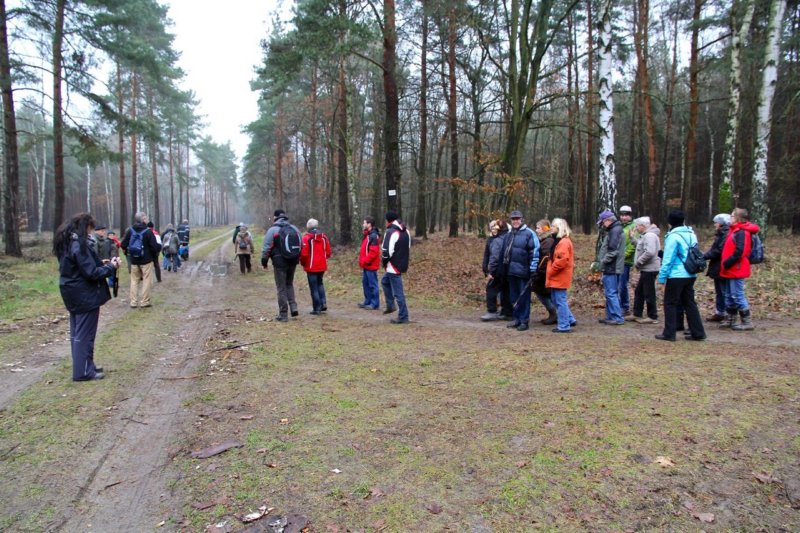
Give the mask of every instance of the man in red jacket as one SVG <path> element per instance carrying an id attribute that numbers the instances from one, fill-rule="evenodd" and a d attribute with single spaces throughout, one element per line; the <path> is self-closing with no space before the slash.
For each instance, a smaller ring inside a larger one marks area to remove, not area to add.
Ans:
<path id="1" fill-rule="evenodd" d="M 327 310 L 326 294 L 323 282 L 323 277 L 327 267 L 327 260 L 331 255 L 331 247 L 328 237 L 318 227 L 318 221 L 312 218 L 308 220 L 307 225 L 308 232 L 303 236 L 300 257 L 300 261 L 307 275 L 312 301 L 313 309 L 309 314 L 318 315 Z"/>
<path id="2" fill-rule="evenodd" d="M 364 302 L 357 305 L 363 309 L 369 309 L 376 310 L 380 308 L 380 303 L 378 279 L 377 272 L 380 266 L 381 250 L 380 233 L 375 226 L 374 217 L 366 216 L 362 222 L 363 236 L 359 256 L 359 265 L 362 270 L 362 286 L 364 294 Z"/>
<path id="3" fill-rule="evenodd" d="M 720 328 L 730 328 L 736 331 L 747 331 L 755 329 L 752 323 L 749 303 L 745 295 L 745 280 L 751 276 L 751 268 L 749 257 L 752 246 L 752 236 L 760 231 L 759 226 L 750 222 L 748 210 L 736 207 L 731 214 L 731 222 L 727 237 L 724 243 L 721 256 L 720 277 L 727 281 L 728 285 L 726 296 L 726 317 L 720 324 Z M 736 324 L 737 312 L 741 320 L 741 324 Z"/>

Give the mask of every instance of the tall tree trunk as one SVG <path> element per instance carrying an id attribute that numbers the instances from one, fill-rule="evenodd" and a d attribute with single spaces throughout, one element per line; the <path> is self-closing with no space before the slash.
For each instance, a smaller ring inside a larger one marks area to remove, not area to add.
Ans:
<path id="1" fill-rule="evenodd" d="M 448 71 L 448 88 L 449 92 L 447 96 L 449 131 L 450 135 L 450 153 L 451 161 L 450 184 L 450 204 L 449 237 L 458 237 L 458 231 L 459 190 L 458 183 L 458 141 L 457 118 L 456 83 L 456 56 L 455 52 L 456 38 L 456 18 L 455 1 L 451 0 L 449 8 L 448 35 L 448 53 L 447 57 Z"/>
<path id="2" fill-rule="evenodd" d="M 138 196 L 138 137 L 135 127 L 131 132 L 131 211 L 134 216 L 139 211 Z M 131 119 L 134 123 L 137 119 L 138 80 L 138 75 L 133 71 L 132 78 L 131 115 Z"/>
<path id="3" fill-rule="evenodd" d="M 319 182 L 317 169 L 318 165 L 317 160 L 318 130 L 317 107 L 318 95 L 318 70 L 316 64 L 312 67 L 311 78 L 311 86 L 310 90 L 311 106 L 310 129 L 309 127 L 310 137 L 309 156 L 308 160 L 309 170 L 309 179 L 311 202 L 311 208 L 313 213 L 318 213 L 319 207 L 317 186 Z"/>
<path id="4" fill-rule="evenodd" d="M 104 177 L 105 175 L 104 183 L 106 200 L 107 218 L 107 224 L 109 228 L 115 227 L 115 221 L 114 217 L 112 195 L 111 178 L 110 167 L 108 159 L 104 159 L 103 161 Z"/>
<path id="5" fill-rule="evenodd" d="M 174 177 L 173 148 L 173 133 L 172 126 L 170 126 L 168 142 L 168 168 L 170 192 L 170 209 L 169 220 L 177 226 L 180 222 L 175 217 Z"/>
<path id="6" fill-rule="evenodd" d="M 635 34 L 636 51 L 640 73 L 640 87 L 647 140 L 647 181 L 646 208 L 648 213 L 655 213 L 658 209 L 658 192 L 657 181 L 658 173 L 654 122 L 649 84 L 649 68 L 648 64 L 649 52 L 649 0 L 638 0 L 638 22 Z"/>
<path id="7" fill-rule="evenodd" d="M 714 215 L 713 206 L 715 189 L 714 184 L 715 158 L 715 153 L 716 147 L 714 130 L 711 125 L 709 108 L 706 104 L 704 113 L 706 120 L 706 125 L 709 137 L 709 152 L 710 150 L 708 179 L 709 183 L 708 210 L 708 214 L 707 219 L 711 219 Z"/>
<path id="8" fill-rule="evenodd" d="M 600 117 L 599 121 L 600 139 L 599 183 L 598 198 L 599 207 L 606 208 L 616 211 L 616 197 L 617 193 L 615 169 L 614 140 L 613 120 L 614 116 L 612 70 L 613 72 L 613 61 L 611 35 L 611 26 L 612 4 L 611 0 L 603 0 L 602 7 L 602 14 L 598 29 L 599 62 L 599 97 Z"/>
<path id="9" fill-rule="evenodd" d="M 731 10 L 731 30 L 732 34 L 731 51 L 731 59 L 727 121 L 727 130 L 725 140 L 718 198 L 718 209 L 723 212 L 728 212 L 734 207 L 733 194 L 733 174 L 739 123 L 739 113 L 741 97 L 741 50 L 749 33 L 756 3 L 752 0 L 743 0 L 744 4 L 733 3 Z M 737 27 L 737 4 L 739 9 L 744 6 L 745 12 L 742 18 L 741 26 Z"/>
<path id="10" fill-rule="evenodd" d="M 422 33 L 420 79 L 420 133 L 419 160 L 417 170 L 417 194 L 416 205 L 415 236 L 427 239 L 427 212 L 426 208 L 427 186 L 427 159 L 428 125 L 427 95 L 428 87 L 427 56 L 427 50 L 429 23 L 428 15 L 425 10 L 425 2 L 421 1 L 422 15 Z"/>
<path id="11" fill-rule="evenodd" d="M 780 57 L 780 40 L 783 17 L 787 4 L 786 0 L 772 0 L 771 4 L 767 40 L 765 48 L 763 76 L 758 108 L 758 119 L 756 137 L 755 160 L 753 176 L 752 207 L 751 219 L 762 227 L 766 235 L 769 212 L 768 197 L 768 164 L 769 146 L 771 131 L 771 118 L 773 101 L 778 78 L 778 64 Z"/>
<path id="12" fill-rule="evenodd" d="M 401 208 L 401 198 L 400 191 L 401 179 L 399 149 L 399 102 L 396 75 L 396 53 L 397 35 L 395 23 L 395 0 L 384 0 L 383 47 L 383 74 L 385 105 L 384 140 L 385 173 L 386 177 L 387 203 L 389 208 L 399 213 Z"/>
<path id="13" fill-rule="evenodd" d="M 65 184 L 63 130 L 64 130 L 62 92 L 63 60 L 63 43 L 65 11 L 67 0 L 57 0 L 55 6 L 56 10 L 53 30 L 52 49 L 53 103 L 53 138 L 54 172 L 54 209 L 53 232 L 64 221 L 65 201 Z"/>
<path id="14" fill-rule="evenodd" d="M 698 81 L 700 68 L 699 61 L 699 40 L 700 20 L 704 0 L 694 0 L 694 5 L 692 19 L 692 27 L 690 51 L 689 78 L 689 90 L 690 94 L 689 113 L 684 166 L 685 176 L 681 200 L 681 208 L 686 211 L 693 192 L 694 168 L 696 156 L 697 130 L 699 102 L 699 85 Z"/>
<path id="15" fill-rule="evenodd" d="M 595 213 L 595 197 L 593 193 L 593 186 L 595 178 L 594 171 L 594 137 L 595 133 L 594 104 L 595 93 L 594 88 L 594 66 L 595 46 L 593 34 L 594 26 L 592 15 L 592 0 L 586 0 L 587 24 L 587 82 L 586 105 L 587 129 L 586 154 L 586 172 L 585 177 L 586 181 L 583 226 L 584 233 L 588 235 L 591 231 Z"/>
<path id="16" fill-rule="evenodd" d="M 22 257 L 22 250 L 19 235 L 18 205 L 19 197 L 19 166 L 16 119 L 13 97 L 10 59 L 8 41 L 5 0 L 0 0 L 0 90 L 2 94 L 3 118 L 3 151 L 5 182 L 3 193 L 3 207 L 5 254 L 11 256 Z"/>
<path id="17" fill-rule="evenodd" d="M 668 156 L 671 150 L 674 105 L 675 91 L 677 83 L 677 69 L 678 61 L 677 57 L 678 41 L 678 18 L 676 14 L 673 23 L 673 32 L 672 55 L 671 65 L 669 70 L 670 74 L 667 83 L 666 122 L 665 130 L 664 151 L 662 160 L 659 196 L 659 209 L 655 212 L 660 213 L 665 212 L 667 191 L 667 166 Z"/>
<path id="18" fill-rule="evenodd" d="M 286 210 L 283 188 L 283 116 L 281 111 L 279 109 L 277 120 L 277 126 L 275 131 L 276 143 L 275 170 L 275 176 L 276 198 L 279 207 Z"/>
<path id="19" fill-rule="evenodd" d="M 86 212 L 92 212 L 91 205 L 91 197 L 92 181 L 91 166 L 87 161 L 86 166 L 86 184 L 87 188 L 86 201 Z"/>
<path id="20" fill-rule="evenodd" d="M 341 55 L 339 59 L 338 76 L 338 100 L 336 116 L 337 142 L 337 185 L 339 220 L 339 244 L 346 245 L 352 243 L 352 222 L 349 205 L 348 194 L 348 171 L 347 102 L 345 68 L 345 57 Z M 340 14 L 344 16 L 345 3 L 340 1 Z"/>
<path id="21" fill-rule="evenodd" d="M 121 64 L 117 63 L 116 69 L 117 112 L 119 117 L 117 127 L 119 162 L 119 185 L 120 219 L 120 236 L 122 237 L 130 222 L 128 218 L 128 213 L 125 170 L 125 146 L 123 120 L 122 118 L 124 110 Z"/>
<path id="22" fill-rule="evenodd" d="M 157 143 L 155 138 L 150 138 L 151 173 L 152 175 L 153 214 L 152 218 L 156 227 L 160 227 L 160 202 L 159 198 L 158 165 L 158 156 Z M 149 89 L 147 93 L 148 101 L 148 112 L 151 123 L 155 123 L 154 108 L 154 97 L 153 90 Z"/>
<path id="23" fill-rule="evenodd" d="M 571 184 L 567 188 L 567 204 L 570 215 L 569 219 L 575 225 L 577 220 L 576 197 L 576 189 L 579 188 L 580 178 L 575 171 L 576 167 L 575 148 L 575 125 L 574 102 L 578 93 L 573 93 L 573 70 L 574 58 L 573 47 L 574 43 L 573 38 L 573 15 L 571 12 L 567 18 L 567 35 L 569 36 L 567 44 L 567 85 L 568 89 L 567 108 L 568 115 L 567 124 L 567 182 Z"/>

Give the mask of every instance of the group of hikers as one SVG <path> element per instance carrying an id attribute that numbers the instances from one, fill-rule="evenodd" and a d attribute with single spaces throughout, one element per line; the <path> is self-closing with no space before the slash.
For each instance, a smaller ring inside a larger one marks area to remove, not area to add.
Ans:
<path id="1" fill-rule="evenodd" d="M 647 215 L 634 219 L 630 206 L 622 206 L 617 214 L 608 209 L 600 213 L 597 222 L 599 232 L 592 270 L 601 274 L 605 300 L 605 317 L 598 320 L 602 325 L 617 326 L 631 320 L 641 324 L 656 324 L 658 320 L 656 282 L 664 286 L 663 304 L 664 324 L 657 340 L 676 341 L 676 332 L 682 330 L 687 339 L 698 341 L 708 338 L 695 300 L 694 285 L 698 274 L 705 270 L 714 281 L 716 295 L 714 313 L 706 320 L 719 323 L 720 328 L 742 331 L 754 330 L 749 303 L 745 294 L 745 280 L 751 276 L 751 264 L 763 262 L 763 246 L 758 235 L 760 227 L 750 221 L 747 209 L 737 208 L 730 214 L 720 213 L 713 218 L 715 239 L 705 252 L 700 252 L 696 235 L 691 227 L 685 225 L 685 214 L 674 208 L 668 215 L 669 232 L 665 236 L 662 250 L 659 228 Z M 574 266 L 574 253 L 568 224 L 563 219 L 539 220 L 533 230 L 523 223 L 521 211 L 510 213 L 511 226 L 501 219 L 491 221 L 483 258 L 483 271 L 486 277 L 486 313 L 480 318 L 484 321 L 509 320 L 508 327 L 523 331 L 529 328 L 531 292 L 541 302 L 548 314 L 541 322 L 546 325 L 556 325 L 552 332 L 567 333 L 577 324 L 569 308 L 566 293 L 571 285 Z M 629 282 L 634 267 L 639 274 L 635 288 L 632 310 L 630 305 Z"/>
<path id="2" fill-rule="evenodd" d="M 331 254 L 331 244 L 326 234 L 321 230 L 316 219 L 309 219 L 306 225 L 307 232 L 302 236 L 297 227 L 291 224 L 284 210 L 278 209 L 273 212 L 272 224 L 266 232 L 261 253 L 261 265 L 266 271 L 271 259 L 278 299 L 279 312 L 275 321 L 284 322 L 299 315 L 294 288 L 294 274 L 299 263 L 306 273 L 312 301 L 312 315 L 318 315 L 327 311 L 327 302 L 323 279 L 328 267 L 327 261 Z M 409 265 L 411 239 L 407 228 L 395 212 L 389 211 L 385 216 L 386 228 L 382 241 L 373 217 L 365 217 L 362 221 L 363 238 L 359 254 L 359 263 L 362 273 L 363 302 L 359 304 L 359 308 L 378 310 L 380 306 L 377 272 L 381 264 L 385 270 L 381 283 L 384 294 L 385 305 L 384 314 L 398 312 L 398 316 L 389 320 L 394 324 L 408 324 L 409 318 L 402 278 Z"/>
<path id="3" fill-rule="evenodd" d="M 663 304 L 664 326 L 655 339 L 673 342 L 681 329 L 687 339 L 699 341 L 707 338 L 695 299 L 694 286 L 697 275 L 704 270 L 714 281 L 716 296 L 714 313 L 706 319 L 732 331 L 748 331 L 754 328 L 744 285 L 753 264 L 763 262 L 763 246 L 758 236 L 759 226 L 750 222 L 747 210 L 740 208 L 714 216 L 715 237 L 707 251 L 700 252 L 695 231 L 685 224 L 685 213 L 674 208 L 668 215 L 669 229 L 662 248 L 659 229 L 647 215 L 634 219 L 631 207 L 622 205 L 617 214 L 606 208 L 598 217 L 599 232 L 592 270 L 601 274 L 605 300 L 605 317 L 598 322 L 614 327 L 629 321 L 650 325 L 658 322 L 656 283 L 664 285 Z M 190 230 L 187 219 L 175 229 L 170 223 L 160 236 L 145 213 L 139 212 L 121 240 L 87 213 L 77 214 L 57 229 L 53 250 L 59 261 L 61 294 L 69 314 L 74 381 L 103 379 L 103 371 L 94 364 L 94 346 L 100 307 L 111 298 L 109 287 L 115 287 L 122 250 L 131 275 L 129 302 L 132 308 L 149 308 L 154 274 L 160 282 L 160 269 L 177 272 L 188 257 Z M 522 213 L 517 210 L 510 213 L 508 223 L 503 218 L 490 221 L 482 267 L 486 279 L 486 311 L 482 321 L 508 320 L 508 327 L 522 332 L 530 328 L 531 298 L 533 293 L 548 313 L 541 323 L 554 326 L 553 333 L 570 333 L 577 323 L 567 301 L 575 267 L 575 254 L 569 224 L 562 218 L 538 220 L 533 229 L 526 224 Z M 266 271 L 271 259 L 278 299 L 278 323 L 299 315 L 294 286 L 296 266 L 301 265 L 306 273 L 312 301 L 311 316 L 328 311 L 324 277 L 332 251 L 330 240 L 313 217 L 307 221 L 304 235 L 290 221 L 285 211 L 277 208 L 265 236 L 259 261 Z M 359 262 L 362 273 L 363 300 L 357 307 L 370 310 L 380 310 L 379 267 L 385 268 L 380 283 L 384 296 L 383 314 L 398 313 L 392 324 L 410 323 L 402 277 L 409 267 L 411 240 L 409 230 L 394 211 L 386 214 L 383 236 L 373 217 L 363 217 Z M 256 253 L 252 234 L 243 222 L 234 230 L 233 241 L 242 275 L 252 272 L 251 256 Z M 632 270 L 639 271 L 631 310 L 629 287 Z"/>

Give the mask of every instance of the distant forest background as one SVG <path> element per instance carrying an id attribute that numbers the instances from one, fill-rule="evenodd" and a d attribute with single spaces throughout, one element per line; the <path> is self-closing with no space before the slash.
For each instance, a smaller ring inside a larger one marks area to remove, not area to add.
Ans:
<path id="1" fill-rule="evenodd" d="M 117 227 L 126 226 L 135 210 L 147 209 L 161 226 L 188 216 L 193 224 L 225 224 L 240 218 L 264 225 L 275 207 L 284 207 L 296 222 L 314 216 L 342 244 L 357 238 L 361 218 L 395 208 L 420 238 L 434 232 L 482 234 L 489 219 L 520 208 L 530 221 L 560 215 L 585 232 L 592 231 L 598 210 L 625 204 L 663 224 L 670 207 L 684 208 L 690 224 L 708 224 L 715 213 L 739 206 L 750 208 L 756 221 L 779 230 L 800 231 L 800 11 L 797 0 L 470 1 L 308 0 L 296 2 L 291 20 L 274 18 L 252 86 L 260 94 L 259 113 L 246 128 L 252 140 L 240 165 L 229 145 L 213 143 L 195 113 L 195 94 L 179 88 L 183 77 L 173 45 L 168 10 L 153 0 L 26 0 L 9 10 L 1 0 L 3 25 L 0 55 L 4 117 L 3 216 L 6 253 L 14 253 L 14 233 L 20 226 L 47 231 L 74 211 L 88 210 Z M 93 105 L 79 117 L 70 103 L 80 97 Z"/>

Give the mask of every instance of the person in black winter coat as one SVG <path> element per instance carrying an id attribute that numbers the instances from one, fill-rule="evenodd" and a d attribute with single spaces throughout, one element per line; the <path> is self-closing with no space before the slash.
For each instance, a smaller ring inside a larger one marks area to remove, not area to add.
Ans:
<path id="1" fill-rule="evenodd" d="M 95 222 L 90 214 L 82 213 L 75 216 L 57 229 L 52 250 L 58 259 L 60 276 L 59 287 L 62 299 L 70 315 L 70 334 L 73 368 L 72 377 L 73 381 L 85 381 L 103 379 L 104 373 L 94 364 L 94 347 L 99 317 L 100 307 L 111 298 L 106 279 L 114 274 L 120 263 L 118 256 L 102 262 L 99 258 L 90 242 L 90 233 L 94 230 Z"/>
<path id="2" fill-rule="evenodd" d="M 487 313 L 481 316 L 481 321 L 510 320 L 512 316 L 512 307 L 509 295 L 508 285 L 503 266 L 503 249 L 504 239 L 508 229 L 507 224 L 502 220 L 492 220 L 489 224 L 490 236 L 486 242 L 482 267 L 483 272 L 487 280 L 486 293 Z M 500 300 L 500 313 L 497 304 L 498 296 Z"/>
<path id="3" fill-rule="evenodd" d="M 714 280 L 715 294 L 715 313 L 709 316 L 706 320 L 714 322 L 722 322 L 726 317 L 726 311 L 725 298 L 727 293 L 728 287 L 727 279 L 720 277 L 721 260 L 723 247 L 728 234 L 731 218 L 729 214 L 722 213 L 715 216 L 713 219 L 715 230 L 715 236 L 711 247 L 703 254 L 708 263 L 707 275 Z"/>

